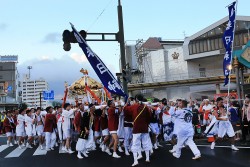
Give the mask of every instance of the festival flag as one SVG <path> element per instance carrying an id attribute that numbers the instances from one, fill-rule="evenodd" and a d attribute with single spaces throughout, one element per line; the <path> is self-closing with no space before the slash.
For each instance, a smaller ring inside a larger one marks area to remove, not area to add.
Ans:
<path id="1" fill-rule="evenodd" d="M 94 53 L 83 38 L 74 27 L 74 25 L 70 23 L 74 33 L 76 39 L 79 45 L 80 46 L 91 65 L 94 70 L 104 86 L 110 93 L 116 94 L 120 96 L 122 96 L 126 98 L 128 97 L 126 93 L 124 91 L 121 86 L 109 70 L 99 57 Z"/>
<path id="2" fill-rule="evenodd" d="M 231 72 L 231 64 L 232 58 L 233 44 L 234 38 L 235 26 L 236 10 L 235 8 L 236 2 L 234 2 L 228 6 L 229 16 L 229 21 L 228 21 L 226 29 L 223 36 L 223 43 L 226 51 L 224 56 L 223 67 L 224 75 L 225 77 L 224 86 L 228 84 L 229 80 L 229 76 Z"/>

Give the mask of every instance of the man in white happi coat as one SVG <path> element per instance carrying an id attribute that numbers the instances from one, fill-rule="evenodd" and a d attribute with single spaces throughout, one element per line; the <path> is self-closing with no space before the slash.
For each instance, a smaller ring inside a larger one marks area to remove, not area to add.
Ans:
<path id="1" fill-rule="evenodd" d="M 41 109 L 42 108 L 38 107 L 34 116 L 35 117 L 36 131 L 38 137 L 41 150 L 43 150 L 43 144 L 45 139 L 44 126 L 44 121 L 45 115 L 48 113 L 45 111 L 41 111 Z"/>
<path id="2" fill-rule="evenodd" d="M 211 149 L 214 149 L 215 145 L 215 143 L 219 140 L 220 140 L 227 134 L 229 138 L 231 145 L 231 149 L 235 151 L 236 151 L 240 150 L 234 145 L 235 143 L 235 133 L 232 126 L 231 122 L 229 120 L 227 111 L 224 107 L 223 100 L 221 97 L 218 97 L 216 101 L 217 101 L 217 111 L 214 111 L 214 114 L 213 114 L 216 118 L 218 122 L 218 137 L 215 141 L 211 143 Z"/>
<path id="3" fill-rule="evenodd" d="M 178 105 L 179 109 L 175 111 L 176 119 L 175 123 L 178 122 L 177 141 L 177 143 L 175 151 L 173 154 L 174 157 L 179 158 L 181 155 L 181 150 L 183 147 L 183 145 L 188 145 L 195 156 L 191 159 L 195 159 L 194 160 L 201 158 L 201 154 L 193 140 L 194 132 L 193 126 L 192 123 L 192 111 L 188 108 L 187 107 L 188 102 L 185 100 L 181 100 L 180 104 L 179 102 Z"/>

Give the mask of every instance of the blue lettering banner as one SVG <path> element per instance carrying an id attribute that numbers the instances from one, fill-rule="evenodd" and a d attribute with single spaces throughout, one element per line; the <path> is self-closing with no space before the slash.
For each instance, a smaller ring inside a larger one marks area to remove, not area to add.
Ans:
<path id="1" fill-rule="evenodd" d="M 233 2 L 232 4 L 228 6 L 229 14 L 229 21 L 228 21 L 226 29 L 223 36 L 223 43 L 226 51 L 224 56 L 223 67 L 224 74 L 225 78 L 224 86 L 228 84 L 229 80 L 229 76 L 231 72 L 231 68 L 232 52 L 232 47 L 234 39 L 235 23 L 236 12 L 235 7 L 236 2 Z"/>

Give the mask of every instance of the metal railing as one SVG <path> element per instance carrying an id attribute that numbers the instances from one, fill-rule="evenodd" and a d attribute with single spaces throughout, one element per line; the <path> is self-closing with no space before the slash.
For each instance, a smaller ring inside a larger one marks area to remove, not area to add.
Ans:
<path id="1" fill-rule="evenodd" d="M 222 69 L 218 69 L 202 71 L 198 71 L 200 70 L 198 68 L 196 72 L 195 70 L 193 74 L 192 72 L 186 73 L 179 73 L 167 75 L 151 76 L 145 76 L 144 79 L 145 82 L 143 83 L 158 82 L 163 82 L 179 80 L 194 79 L 210 77 L 223 76 L 223 72 Z"/>

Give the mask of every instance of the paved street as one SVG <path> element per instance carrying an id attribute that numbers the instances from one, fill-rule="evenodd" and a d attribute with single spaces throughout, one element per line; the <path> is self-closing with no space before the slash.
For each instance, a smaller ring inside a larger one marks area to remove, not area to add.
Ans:
<path id="1" fill-rule="evenodd" d="M 105 153 L 98 151 L 91 152 L 89 158 L 85 158 L 80 160 L 76 157 L 76 153 L 70 155 L 59 151 L 57 147 L 55 151 L 47 152 L 36 147 L 32 149 L 24 149 L 20 150 L 17 146 L 7 148 L 5 145 L 0 145 L 0 167 L 4 167 L 8 166 L 13 167 L 43 167 L 58 166 L 62 167 L 77 166 L 84 166 L 93 167 L 97 166 L 122 167 L 126 167 L 131 166 L 133 160 L 133 156 L 126 156 L 121 152 L 122 158 L 120 159 L 115 159 Z M 216 147 L 215 150 L 211 150 L 208 146 L 202 145 L 198 146 L 202 154 L 202 158 L 197 161 L 192 160 L 192 155 L 190 150 L 186 148 L 183 149 L 183 153 L 180 159 L 174 158 L 168 151 L 171 146 L 164 144 L 164 147 L 159 149 L 155 151 L 151 158 L 151 163 L 149 164 L 145 163 L 142 159 L 139 166 L 158 167 L 165 166 L 179 166 L 206 167 L 220 166 L 233 167 L 250 166 L 250 147 L 240 147 L 240 151 L 236 152 L 227 147 Z M 1 144 L 5 141 L 2 136 L 0 140 Z"/>

